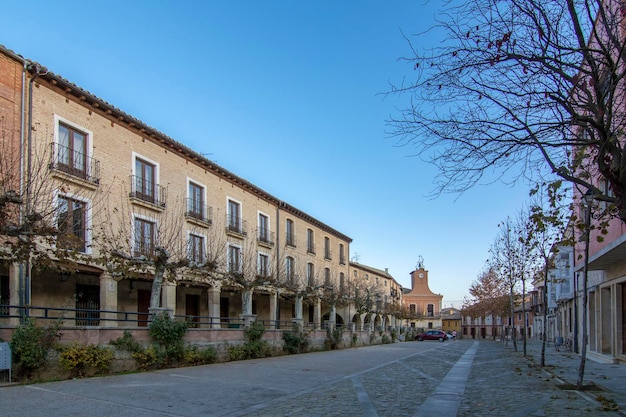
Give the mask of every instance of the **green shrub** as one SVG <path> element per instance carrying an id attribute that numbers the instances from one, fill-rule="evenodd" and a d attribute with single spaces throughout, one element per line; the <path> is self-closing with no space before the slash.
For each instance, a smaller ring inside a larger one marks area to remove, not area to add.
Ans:
<path id="1" fill-rule="evenodd" d="M 383 334 L 382 337 L 382 344 L 388 344 L 392 343 L 390 338 L 385 334 Z"/>
<path id="2" fill-rule="evenodd" d="M 233 346 L 228 348 L 229 356 L 230 360 L 240 360 L 261 358 L 271 356 L 271 346 L 265 341 L 261 340 L 263 335 L 265 332 L 265 328 L 261 322 L 254 321 L 245 331 L 244 334 L 246 342 L 242 345 Z"/>
<path id="3" fill-rule="evenodd" d="M 216 349 L 212 346 L 208 346 L 203 348 L 193 345 L 189 345 L 184 348 L 183 359 L 187 365 L 199 365 L 214 363 L 217 357 L 217 353 Z"/>
<path id="4" fill-rule="evenodd" d="M 325 343 L 326 350 L 337 350 L 339 347 L 343 339 L 343 328 L 335 328 L 331 331 L 329 328 L 327 331 Z"/>
<path id="5" fill-rule="evenodd" d="M 154 341 L 158 344 L 160 351 L 157 356 L 161 360 L 156 360 L 160 366 L 169 364 L 173 361 L 182 359 L 184 354 L 184 344 L 183 339 L 188 327 L 188 322 L 173 320 L 168 313 L 162 313 L 154 317 L 151 322 L 149 328 L 150 335 Z"/>
<path id="6" fill-rule="evenodd" d="M 283 333 L 283 338 L 284 342 L 283 346 L 283 350 L 291 354 L 304 353 L 307 351 L 310 341 L 308 333 L 303 331 L 299 326 L 294 326 L 293 331 Z"/>
<path id="7" fill-rule="evenodd" d="M 142 348 L 141 351 L 133 352 L 131 356 L 136 360 L 140 369 L 144 370 L 148 369 L 162 360 L 162 356 L 160 354 L 160 349 L 156 345 L 152 345 L 145 349 Z"/>
<path id="8" fill-rule="evenodd" d="M 398 337 L 397 331 L 395 328 L 391 330 L 391 340 L 394 344 Z"/>
<path id="9" fill-rule="evenodd" d="M 60 326 L 60 321 L 53 326 L 44 327 L 37 325 L 33 319 L 28 318 L 24 325 L 19 326 L 13 334 L 10 345 L 15 361 L 20 366 L 24 373 L 28 376 L 36 369 L 44 365 L 49 350 L 57 339 L 61 337 Z"/>
<path id="10" fill-rule="evenodd" d="M 71 345 L 60 348 L 60 352 L 59 362 L 62 368 L 71 372 L 72 375 L 80 377 L 85 375 L 89 370 L 94 370 L 98 373 L 103 373 L 107 371 L 113 358 L 113 352 L 108 348 L 95 345 L 81 345 L 76 343 Z"/>
<path id="11" fill-rule="evenodd" d="M 143 345 L 134 338 L 132 334 L 129 330 L 125 330 L 122 337 L 110 341 L 110 344 L 115 347 L 119 350 L 123 350 L 132 353 L 142 352 L 144 349 Z"/>

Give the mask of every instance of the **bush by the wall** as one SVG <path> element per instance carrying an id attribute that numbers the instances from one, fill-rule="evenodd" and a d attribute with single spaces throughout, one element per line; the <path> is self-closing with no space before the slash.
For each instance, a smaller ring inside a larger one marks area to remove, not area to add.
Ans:
<path id="1" fill-rule="evenodd" d="M 45 364 L 48 352 L 55 342 L 61 336 L 60 327 L 60 323 L 50 326 L 45 327 L 37 325 L 33 319 L 28 318 L 24 325 L 19 326 L 13 334 L 10 344 L 14 359 L 25 377 L 30 377 L 33 371 Z"/>
<path id="2" fill-rule="evenodd" d="M 59 361 L 62 368 L 70 372 L 74 376 L 80 377 L 84 376 L 88 373 L 94 372 L 100 374 L 107 372 L 113 358 L 113 354 L 111 349 L 96 345 L 81 345 L 76 343 L 68 346 L 59 347 L 60 352 Z"/>
<path id="3" fill-rule="evenodd" d="M 261 358 L 271 356 L 271 348 L 269 344 L 261 339 L 265 331 L 265 329 L 262 323 L 255 321 L 245 330 L 244 335 L 246 342 L 242 345 L 231 346 L 228 350 L 230 360 L 240 360 Z"/>
<path id="4" fill-rule="evenodd" d="M 335 328 L 331 331 L 330 327 L 327 331 L 325 342 L 325 346 L 327 350 L 335 350 L 339 349 L 343 339 L 343 328 Z"/>
<path id="5" fill-rule="evenodd" d="M 293 331 L 283 333 L 283 350 L 291 354 L 304 353 L 306 352 L 310 343 L 309 334 L 301 329 L 299 326 L 294 326 Z"/>
<path id="6" fill-rule="evenodd" d="M 165 312 L 154 317 L 150 323 L 149 328 L 150 335 L 157 344 L 161 351 L 157 357 L 161 360 L 158 361 L 160 366 L 168 365 L 173 361 L 182 360 L 184 353 L 184 343 L 183 339 L 189 324 L 185 321 L 180 321 L 172 319 L 170 315 Z"/>

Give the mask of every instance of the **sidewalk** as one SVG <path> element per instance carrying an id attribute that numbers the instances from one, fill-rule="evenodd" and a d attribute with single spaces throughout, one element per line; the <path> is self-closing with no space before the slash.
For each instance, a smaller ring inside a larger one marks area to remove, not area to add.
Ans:
<path id="1" fill-rule="evenodd" d="M 620 414 L 626 415 L 626 365 L 599 362 L 588 355 L 585 364 L 585 369 L 583 381 L 584 385 L 588 385 L 592 383 L 601 389 L 597 391 L 585 391 L 583 394 L 595 399 L 601 396 L 609 401 L 606 405 L 610 407 L 610 402 L 614 401 L 619 407 Z M 567 351 L 562 346 L 560 351 L 556 351 L 553 343 L 545 348 L 545 367 L 544 371 L 552 375 L 563 383 L 577 385 L 581 355 Z M 541 364 L 541 356 L 542 342 L 535 340 L 527 340 L 527 348 L 528 360 L 538 366 Z M 523 354 L 523 341 L 518 341 L 518 354 L 521 358 Z M 514 352 L 513 344 L 510 340 L 506 348 Z"/>

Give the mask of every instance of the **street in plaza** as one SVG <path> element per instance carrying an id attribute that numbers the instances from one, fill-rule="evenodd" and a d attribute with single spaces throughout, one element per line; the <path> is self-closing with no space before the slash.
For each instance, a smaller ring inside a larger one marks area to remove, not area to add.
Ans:
<path id="1" fill-rule="evenodd" d="M 625 415 L 611 408 L 626 410 L 626 371 L 622 365 L 588 362 L 586 383 L 594 382 L 597 390 L 582 392 L 561 389 L 564 383 L 574 383 L 580 358 L 571 352 L 557 352 L 552 346 L 547 349 L 547 370 L 539 367 L 540 342 L 534 341 L 528 343 L 529 358 L 498 341 L 466 339 L 441 343 L 436 341 L 408 342 L 331 351 L 132 374 L 0 388 L 0 414 L 4 416 L 341 416 L 549 416 L 557 415 L 580 416 L 596 415 L 603 409 L 602 416 Z"/>

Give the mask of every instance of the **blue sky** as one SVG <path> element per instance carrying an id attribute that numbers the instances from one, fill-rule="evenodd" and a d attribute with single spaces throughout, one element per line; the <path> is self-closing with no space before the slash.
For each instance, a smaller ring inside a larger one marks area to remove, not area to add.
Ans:
<path id="1" fill-rule="evenodd" d="M 411 52 L 402 35 L 420 32 L 433 25 L 440 1 L 308 1 L 147 1 L 1 1 L 0 44 L 60 75 L 173 138 L 189 146 L 242 177 L 353 238 L 351 257 L 358 254 L 359 262 L 381 269 L 386 268 L 405 288 L 410 286 L 409 274 L 415 267 L 419 256 L 423 257 L 433 291 L 444 295 L 444 306 L 459 306 L 469 286 L 483 267 L 500 220 L 515 215 L 527 198 L 526 187 L 514 188 L 498 183 L 481 185 L 463 194 L 428 199 L 437 170 L 413 156 L 411 147 L 396 147 L 386 133 L 385 120 L 408 104 L 405 98 L 383 96 L 391 84 L 413 77 L 411 65 L 397 60 Z"/>

